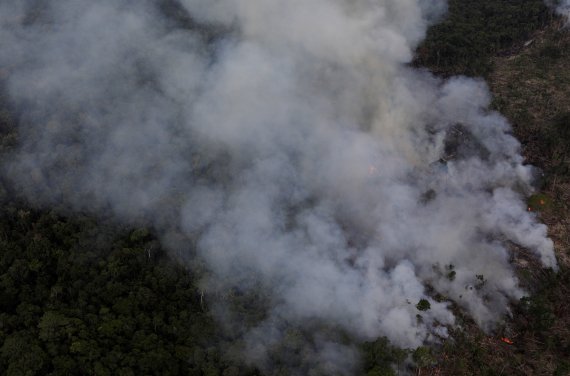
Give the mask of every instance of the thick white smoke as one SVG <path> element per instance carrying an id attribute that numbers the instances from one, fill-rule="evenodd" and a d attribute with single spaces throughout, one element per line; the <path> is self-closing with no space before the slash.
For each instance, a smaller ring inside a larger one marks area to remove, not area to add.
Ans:
<path id="1" fill-rule="evenodd" d="M 459 77 L 445 81 L 406 66 L 429 25 L 446 11 L 442 0 L 183 0 L 174 17 L 155 1 L 105 0 L 58 0 L 37 5 L 35 1 L 0 1 L 0 67 L 7 72 L 6 86 L 21 115 L 21 147 L 5 165 L 5 171 L 30 199 L 46 205 L 63 202 L 76 210 L 105 211 L 129 222 L 151 221 L 177 253 L 192 249 L 190 244 L 172 239 L 195 239 L 199 255 L 213 273 L 204 286 L 252 286 L 270 291 L 271 309 L 267 320 L 249 334 L 253 344 L 270 343 L 281 322 L 297 324 L 316 319 L 343 329 L 363 340 L 386 334 L 398 346 L 415 347 L 445 332 L 456 321 L 447 303 L 436 302 L 428 295 L 427 286 L 457 302 L 484 328 L 489 328 L 508 311 L 508 303 L 523 296 L 511 266 L 507 241 L 531 249 L 546 267 L 557 268 L 552 244 L 545 229 L 525 207 L 525 195 L 531 191 L 532 172 L 519 154 L 519 146 L 503 116 L 488 110 L 490 95 L 484 82 Z M 340 371 L 351 350 L 330 342 L 324 345 L 318 359 L 336 359 Z M 418 321 L 415 303 L 426 298 L 432 305 Z M 252 358 L 263 358 L 252 346 Z"/>

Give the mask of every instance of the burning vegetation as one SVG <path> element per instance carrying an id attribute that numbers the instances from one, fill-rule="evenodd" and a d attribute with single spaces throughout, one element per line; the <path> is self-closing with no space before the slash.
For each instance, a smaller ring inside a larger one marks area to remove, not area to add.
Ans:
<path id="1" fill-rule="evenodd" d="M 568 369 L 568 309 L 563 301 L 568 289 L 568 164 L 565 143 L 567 120 L 562 107 L 544 117 L 549 147 L 527 135 L 519 104 L 526 94 L 508 91 L 527 79 L 515 61 L 520 57 L 549 62 L 541 77 L 561 77 L 562 59 L 567 35 L 555 30 L 558 20 L 538 1 L 450 1 L 448 17 L 444 1 L 389 0 L 372 6 L 369 1 L 310 1 L 286 6 L 277 1 L 148 1 L 135 4 L 126 0 L 93 2 L 64 0 L 0 5 L 0 41 L 7 52 L 0 57 L 2 141 L 0 291 L 0 371 L 7 374 L 91 374 L 326 375 L 461 374 L 564 374 Z M 456 73 L 487 74 L 494 98 L 482 80 L 451 76 Z M 524 157 L 544 171 L 542 185 L 537 186 L 537 172 Z M 556 104 L 569 96 L 563 88 L 556 92 Z M 503 60 L 495 68 L 491 56 L 498 53 Z M 513 121 L 514 129 L 495 109 L 501 110 Z M 422 64 L 441 76 L 416 68 Z"/>

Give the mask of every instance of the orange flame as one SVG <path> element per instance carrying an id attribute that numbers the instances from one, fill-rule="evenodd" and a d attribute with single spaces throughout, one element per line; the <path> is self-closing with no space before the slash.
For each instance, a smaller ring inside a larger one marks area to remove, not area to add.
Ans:
<path id="1" fill-rule="evenodd" d="M 504 337 L 503 338 L 502 336 L 501 341 L 510 345 L 513 345 L 514 343 L 513 341 L 508 338 Z"/>

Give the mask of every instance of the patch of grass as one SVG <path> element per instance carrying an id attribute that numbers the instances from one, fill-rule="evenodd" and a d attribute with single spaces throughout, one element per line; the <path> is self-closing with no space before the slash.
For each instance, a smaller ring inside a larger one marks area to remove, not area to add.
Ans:
<path id="1" fill-rule="evenodd" d="M 547 195 L 543 193 L 538 193 L 533 195 L 528 199 L 527 204 L 529 211 L 534 211 L 534 212 L 548 209 L 552 207 L 552 199 Z"/>

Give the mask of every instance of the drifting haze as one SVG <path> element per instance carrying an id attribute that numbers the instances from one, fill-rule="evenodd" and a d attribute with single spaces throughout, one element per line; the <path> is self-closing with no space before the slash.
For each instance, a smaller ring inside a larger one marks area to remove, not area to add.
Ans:
<path id="1" fill-rule="evenodd" d="M 563 0 L 557 8 L 557 12 L 565 17 L 570 21 L 570 0 Z"/>
<path id="2" fill-rule="evenodd" d="M 570 0 L 545 0 L 546 5 L 555 9 L 558 14 L 566 18 L 567 20 L 567 25 L 569 21 L 570 23 Z"/>
<path id="3" fill-rule="evenodd" d="M 213 275 L 203 283 L 207 289 L 255 286 L 269 292 L 271 307 L 267 320 L 248 334 L 253 345 L 249 356 L 263 364 L 264 339 L 269 347 L 284 322 L 297 326 L 316 319 L 368 340 L 384 334 L 398 346 L 413 347 L 447 334 L 445 326 L 455 322 L 447 303 L 437 303 L 427 295 L 426 285 L 456 301 L 486 330 L 508 311 L 508 303 L 523 296 L 509 261 L 508 241 L 531 249 L 546 267 L 556 268 L 552 242 L 523 203 L 531 189 L 532 169 L 522 164 L 519 147 L 503 117 L 487 109 L 491 98 L 484 83 L 462 77 L 444 81 L 407 66 L 427 27 L 445 12 L 445 2 L 436 0 L 288 0 L 184 0 L 177 4 L 176 17 L 157 1 L 103 0 L 99 2 L 62 0 L 36 5 L 36 1 L 0 2 L 0 67 L 6 71 L 6 85 L 20 116 L 21 146 L 4 166 L 5 172 L 29 199 L 46 206 L 62 202 L 75 210 L 109 213 L 129 223 L 152 223 L 164 236 L 165 241 L 177 254 L 192 253 L 191 239 Z M 350 368 L 351 349 L 332 343 L 320 345 L 318 358 L 340 372 Z M 428 298 L 432 307 L 417 321 L 415 303 Z M 452 267 L 456 277 L 447 277 Z"/>

